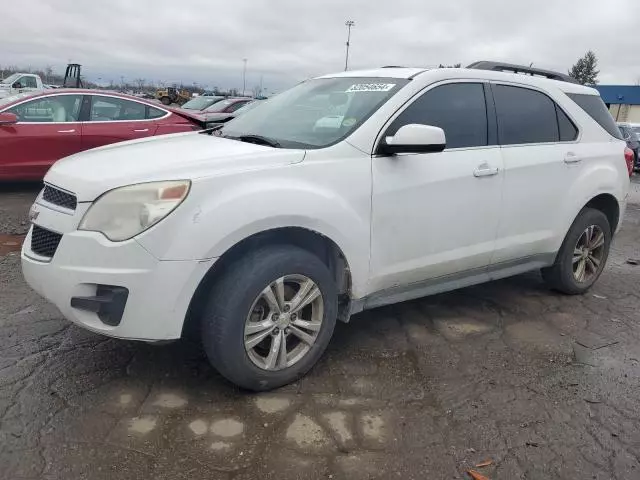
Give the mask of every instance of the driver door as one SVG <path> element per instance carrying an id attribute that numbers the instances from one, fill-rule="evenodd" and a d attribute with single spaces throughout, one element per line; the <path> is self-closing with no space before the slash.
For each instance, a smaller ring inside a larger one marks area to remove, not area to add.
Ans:
<path id="1" fill-rule="evenodd" d="M 83 96 L 59 94 L 41 97 L 19 104 L 4 111 L 18 115 L 18 124 L 0 126 L 0 143 L 2 147 L 2 154 L 0 158 L 0 178 L 42 179 L 49 168 L 55 161 L 81 151 L 81 124 L 78 120 Z"/>
<path id="2" fill-rule="evenodd" d="M 371 276 L 369 291 L 376 292 L 399 288 L 418 288 L 422 285 L 432 285 L 485 276 L 494 251 L 500 211 L 503 179 L 502 158 L 496 140 L 495 114 L 491 108 L 488 112 L 484 83 L 455 82 L 435 86 L 421 95 L 399 114 L 386 130 L 384 136 L 393 135 L 402 125 L 419 124 L 436 126 L 445 130 L 446 146 L 443 152 L 414 154 L 408 153 L 391 156 L 375 155 L 372 159 L 373 185 L 372 199 Z"/>

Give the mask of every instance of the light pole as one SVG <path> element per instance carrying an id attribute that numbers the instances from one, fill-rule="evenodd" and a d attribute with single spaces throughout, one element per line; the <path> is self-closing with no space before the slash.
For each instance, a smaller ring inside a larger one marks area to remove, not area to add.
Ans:
<path id="1" fill-rule="evenodd" d="M 243 61 L 243 89 L 242 96 L 246 95 L 245 94 L 246 86 L 246 76 L 247 62 L 247 58 L 244 58 Z"/>
<path id="2" fill-rule="evenodd" d="M 348 35 L 346 45 L 345 71 L 349 70 L 348 69 L 349 52 L 350 42 L 350 36 L 351 28 L 355 25 L 355 21 L 349 20 L 344 23 L 347 27 L 348 31 Z"/>

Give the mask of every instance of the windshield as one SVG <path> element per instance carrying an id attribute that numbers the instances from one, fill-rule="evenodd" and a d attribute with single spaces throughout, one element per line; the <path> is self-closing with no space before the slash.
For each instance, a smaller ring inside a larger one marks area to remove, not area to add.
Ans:
<path id="1" fill-rule="evenodd" d="M 405 79 L 389 78 L 366 78 L 345 77 L 341 78 L 314 79 L 303 83 L 266 101 L 259 102 L 259 105 L 231 121 L 215 134 L 233 138 L 250 135 L 269 138 L 284 148 L 321 148 L 334 144 L 351 134 L 374 112 L 403 86 L 409 81 Z"/>
<path id="2" fill-rule="evenodd" d="M 11 84 L 17 80 L 17 79 L 22 75 L 18 73 L 14 73 L 5 79 L 0 82 L 0 84 Z"/>
<path id="3" fill-rule="evenodd" d="M 212 105 L 217 102 L 224 100 L 224 97 L 215 97 L 207 96 L 205 97 L 201 96 L 193 99 L 185 103 L 181 108 L 185 109 L 194 110 L 202 110 Z"/>

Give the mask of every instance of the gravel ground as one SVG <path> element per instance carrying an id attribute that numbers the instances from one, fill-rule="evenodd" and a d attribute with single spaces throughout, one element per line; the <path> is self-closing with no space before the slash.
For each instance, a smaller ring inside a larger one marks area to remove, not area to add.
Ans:
<path id="1" fill-rule="evenodd" d="M 197 344 L 183 342 L 160 346 L 106 339 L 69 324 L 54 307 L 33 293 L 22 280 L 17 252 L 0 253 L 0 476 L 4 479 L 285 479 L 437 479 L 468 478 L 466 471 L 473 469 L 492 479 L 640 479 L 640 267 L 625 263 L 630 258 L 640 258 L 640 184 L 635 183 L 632 201 L 603 276 L 588 295 L 568 298 L 548 291 L 535 273 L 359 314 L 347 325 L 339 325 L 328 352 L 309 376 L 293 385 L 269 394 L 255 395 L 236 390 L 212 370 Z M 37 186 L 5 187 L 0 194 L 0 234 L 24 234 L 26 212 L 37 191 Z"/>

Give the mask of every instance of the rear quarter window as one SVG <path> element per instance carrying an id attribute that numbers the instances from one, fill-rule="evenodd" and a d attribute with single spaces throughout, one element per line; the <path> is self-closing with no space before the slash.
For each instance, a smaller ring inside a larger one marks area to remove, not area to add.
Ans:
<path id="1" fill-rule="evenodd" d="M 621 133 L 609 111 L 599 95 L 592 95 L 567 93 L 567 96 L 570 98 L 579 106 L 594 120 L 611 135 L 616 138 L 622 140 L 623 137 Z"/>

